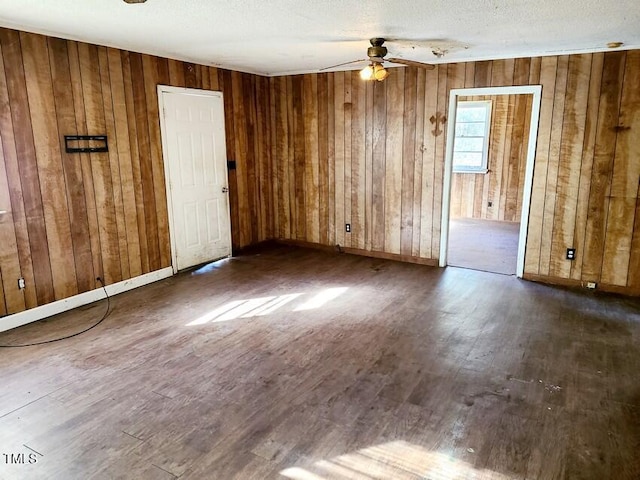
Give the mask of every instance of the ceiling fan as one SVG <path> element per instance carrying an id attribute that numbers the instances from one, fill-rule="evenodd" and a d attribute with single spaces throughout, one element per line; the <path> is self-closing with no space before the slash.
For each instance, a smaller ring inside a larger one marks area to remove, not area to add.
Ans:
<path id="1" fill-rule="evenodd" d="M 427 69 L 435 69 L 434 65 L 406 59 L 394 57 L 389 58 L 385 58 L 388 52 L 387 48 L 383 46 L 386 38 L 370 38 L 371 47 L 367 48 L 367 53 L 369 64 L 360 71 L 360 77 L 364 80 L 371 80 L 382 81 L 389 76 L 389 71 L 383 67 L 383 62 L 393 63 Z M 359 59 L 352 61 L 346 62 L 321 69 L 321 71 L 355 63 L 367 61 L 367 59 Z"/>

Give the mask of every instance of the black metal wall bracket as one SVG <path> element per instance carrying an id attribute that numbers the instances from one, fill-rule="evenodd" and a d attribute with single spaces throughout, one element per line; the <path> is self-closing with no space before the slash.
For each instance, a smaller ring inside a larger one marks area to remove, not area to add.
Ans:
<path id="1" fill-rule="evenodd" d="M 108 152 L 108 144 L 106 135 L 64 135 L 65 143 L 65 149 L 67 153 L 91 153 Z"/>

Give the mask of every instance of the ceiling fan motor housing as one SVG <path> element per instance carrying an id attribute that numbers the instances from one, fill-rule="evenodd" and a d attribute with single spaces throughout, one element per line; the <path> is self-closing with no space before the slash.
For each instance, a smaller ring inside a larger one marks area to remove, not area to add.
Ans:
<path id="1" fill-rule="evenodd" d="M 367 49 L 367 54 L 372 60 L 375 59 L 381 61 L 387 54 L 387 47 L 382 46 L 385 40 L 384 38 L 371 38 L 370 42 L 372 46 Z"/>

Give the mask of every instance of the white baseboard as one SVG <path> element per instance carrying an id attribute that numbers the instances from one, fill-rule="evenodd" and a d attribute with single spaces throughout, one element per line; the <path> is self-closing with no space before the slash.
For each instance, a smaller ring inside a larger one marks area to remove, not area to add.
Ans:
<path id="1" fill-rule="evenodd" d="M 0 332 L 8 330 L 52 316 L 105 298 L 104 290 L 100 288 L 87 292 L 83 293 L 24 311 L 0 318 Z M 173 271 L 172 267 L 168 267 L 113 284 L 107 285 L 106 290 L 110 297 L 162 279 L 167 278 L 173 275 Z"/>

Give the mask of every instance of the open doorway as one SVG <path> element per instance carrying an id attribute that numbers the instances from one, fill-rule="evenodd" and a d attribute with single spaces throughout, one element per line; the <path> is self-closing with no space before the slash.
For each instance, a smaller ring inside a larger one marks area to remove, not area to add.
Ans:
<path id="1" fill-rule="evenodd" d="M 445 170 L 440 261 L 441 266 L 449 265 L 519 276 L 523 274 L 524 259 L 541 91 L 541 86 L 499 87 L 451 90 Z"/>

